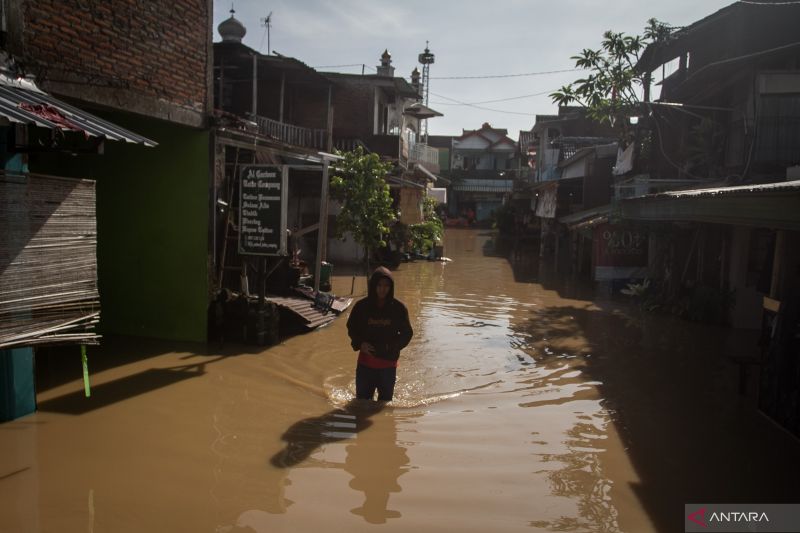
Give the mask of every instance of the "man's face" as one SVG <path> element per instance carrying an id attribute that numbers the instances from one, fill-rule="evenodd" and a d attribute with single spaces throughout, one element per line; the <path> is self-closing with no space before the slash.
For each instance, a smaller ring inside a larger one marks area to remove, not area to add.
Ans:
<path id="1" fill-rule="evenodd" d="M 381 278 L 378 282 L 376 286 L 376 294 L 377 298 L 381 300 L 385 299 L 388 295 L 391 287 L 391 282 L 385 278 Z"/>

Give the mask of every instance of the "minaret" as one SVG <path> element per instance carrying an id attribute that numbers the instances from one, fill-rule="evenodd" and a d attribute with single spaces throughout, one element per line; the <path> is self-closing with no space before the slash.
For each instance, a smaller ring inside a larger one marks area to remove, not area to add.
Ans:
<path id="1" fill-rule="evenodd" d="M 420 74 L 419 70 L 415 67 L 411 74 L 411 84 L 420 96 L 422 95 L 422 87 L 420 81 Z"/>
<path id="2" fill-rule="evenodd" d="M 394 67 L 391 66 L 391 55 L 386 48 L 381 57 L 381 64 L 377 68 L 377 75 L 381 76 L 392 77 L 394 76 Z"/>

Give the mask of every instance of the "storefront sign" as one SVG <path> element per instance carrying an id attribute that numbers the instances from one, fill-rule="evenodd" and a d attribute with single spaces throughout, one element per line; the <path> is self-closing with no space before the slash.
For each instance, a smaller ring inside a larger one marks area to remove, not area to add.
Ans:
<path id="1" fill-rule="evenodd" d="M 261 255 L 274 256 L 286 254 L 286 207 L 287 175 L 281 166 L 253 165 L 242 168 L 240 182 L 239 253 L 247 255 Z"/>
<path id="2" fill-rule="evenodd" d="M 599 280 L 620 279 L 626 279 L 634 277 L 645 277 L 648 260 L 648 241 L 646 233 L 639 229 L 623 226 L 608 224 L 602 224 L 594 228 L 593 233 L 595 273 L 595 279 Z"/>

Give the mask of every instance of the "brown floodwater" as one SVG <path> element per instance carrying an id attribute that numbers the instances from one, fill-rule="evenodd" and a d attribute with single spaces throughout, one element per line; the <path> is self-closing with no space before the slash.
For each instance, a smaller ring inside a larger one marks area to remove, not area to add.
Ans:
<path id="1" fill-rule="evenodd" d="M 343 316 L 321 330 L 290 338 L 268 349 L 227 345 L 220 347 L 115 338 L 90 351 L 92 397 L 84 398 L 79 359 L 40 375 L 39 413 L 0 426 L 0 532 L 172 532 L 251 533 L 311 531 L 536 531 L 661 532 L 682 531 L 684 503 L 800 502 L 800 444 L 737 395 L 737 369 L 722 356 L 754 349 L 754 335 L 639 312 L 622 300 L 594 298 L 584 285 L 535 274 L 529 255 L 516 256 L 516 264 L 497 252 L 489 232 L 451 229 L 446 236 L 445 253 L 454 261 L 404 263 L 396 272 L 396 295 L 408 305 L 416 335 L 401 357 L 395 401 L 384 407 L 353 402 L 355 353 L 349 348 Z M 338 275 L 333 281 L 336 293 L 350 293 L 352 278 Z M 364 293 L 365 280 L 358 278 L 355 293 Z"/>

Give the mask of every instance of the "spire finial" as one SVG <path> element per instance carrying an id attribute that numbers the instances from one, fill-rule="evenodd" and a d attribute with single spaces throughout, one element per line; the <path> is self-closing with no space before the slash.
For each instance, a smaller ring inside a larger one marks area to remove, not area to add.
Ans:
<path id="1" fill-rule="evenodd" d="M 231 18 L 233 18 L 235 13 L 234 3 L 232 1 L 231 6 L 231 8 L 229 12 L 230 12 L 231 16 Z"/>

